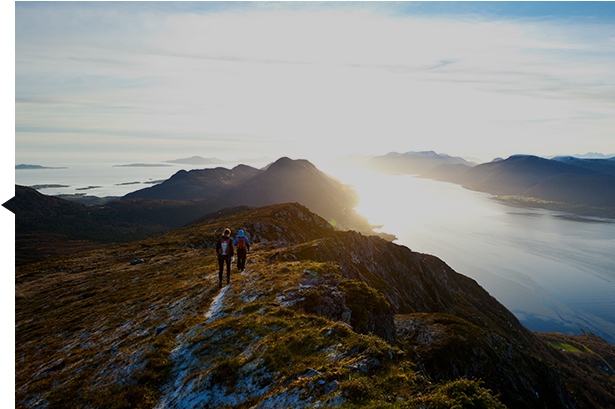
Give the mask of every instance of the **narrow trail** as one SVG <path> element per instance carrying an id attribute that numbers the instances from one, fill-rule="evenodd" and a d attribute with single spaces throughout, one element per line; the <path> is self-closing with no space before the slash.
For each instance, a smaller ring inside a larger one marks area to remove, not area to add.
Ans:
<path id="1" fill-rule="evenodd" d="M 226 293 L 230 286 L 230 284 L 223 287 L 220 291 L 213 299 L 210 306 L 209 310 L 204 314 L 207 319 L 207 323 L 213 321 L 221 310 L 223 306 L 224 300 Z"/>
<path id="2" fill-rule="evenodd" d="M 200 397 L 195 395 L 191 391 L 193 384 L 187 381 L 190 376 L 190 372 L 193 367 L 191 363 L 195 358 L 193 351 L 194 346 L 186 343 L 184 338 L 177 344 L 172 353 L 172 359 L 174 362 L 173 377 L 165 387 L 162 395 L 154 409 L 189 409 L 206 403 L 201 399 L 206 399 L 205 396 Z M 212 300 L 208 310 L 204 315 L 206 319 L 205 323 L 196 327 L 203 327 L 214 321 L 221 316 L 225 305 L 226 297 L 234 294 L 231 288 L 233 281 L 231 283 L 224 286 Z M 206 278 L 212 278 L 212 284 L 218 286 L 218 274 Z M 247 269 L 240 274 L 243 276 L 250 273 Z"/>

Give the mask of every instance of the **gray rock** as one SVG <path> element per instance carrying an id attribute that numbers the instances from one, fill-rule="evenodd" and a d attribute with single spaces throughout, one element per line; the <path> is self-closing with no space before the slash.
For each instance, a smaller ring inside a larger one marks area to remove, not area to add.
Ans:
<path id="1" fill-rule="evenodd" d="M 354 371 L 362 372 L 364 373 L 376 368 L 381 365 L 380 361 L 377 358 L 372 357 L 364 358 L 352 364 L 345 365 L 345 367 Z"/>
<path id="2" fill-rule="evenodd" d="M 324 394 L 328 394 L 334 392 L 338 390 L 340 382 L 336 380 L 333 381 L 329 383 L 324 386 Z"/>
<path id="3" fill-rule="evenodd" d="M 311 368 L 308 368 L 303 374 L 299 375 L 299 379 L 308 379 L 313 378 L 322 374 L 318 371 Z"/>

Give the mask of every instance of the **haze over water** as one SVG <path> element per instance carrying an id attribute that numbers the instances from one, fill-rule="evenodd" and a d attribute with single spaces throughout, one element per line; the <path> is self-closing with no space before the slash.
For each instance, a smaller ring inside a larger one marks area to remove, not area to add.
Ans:
<path id="1" fill-rule="evenodd" d="M 467 190 L 457 185 L 408 176 L 387 175 L 361 170 L 332 169 L 322 169 L 340 178 L 343 182 L 353 184 L 361 196 L 358 212 L 368 217 L 371 223 L 383 226 L 381 230 L 398 236 L 396 243 L 406 246 L 414 251 L 437 256 L 458 272 L 474 279 L 493 296 L 515 314 L 525 326 L 532 330 L 543 332 L 553 331 L 578 334 L 584 329 L 602 337 L 611 343 L 615 342 L 615 221 L 570 218 L 561 213 L 537 209 L 524 209 L 499 204 L 491 199 L 491 195 Z"/>

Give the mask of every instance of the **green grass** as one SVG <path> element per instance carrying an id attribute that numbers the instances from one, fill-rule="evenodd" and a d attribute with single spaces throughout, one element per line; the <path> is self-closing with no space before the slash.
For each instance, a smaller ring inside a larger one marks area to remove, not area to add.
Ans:
<path id="1" fill-rule="evenodd" d="M 549 341 L 548 343 L 556 348 L 557 348 L 564 351 L 576 353 L 592 353 L 592 351 L 587 348 L 588 347 L 582 346 L 584 350 L 581 350 L 574 346 L 570 344 L 566 343 L 553 341 Z"/>

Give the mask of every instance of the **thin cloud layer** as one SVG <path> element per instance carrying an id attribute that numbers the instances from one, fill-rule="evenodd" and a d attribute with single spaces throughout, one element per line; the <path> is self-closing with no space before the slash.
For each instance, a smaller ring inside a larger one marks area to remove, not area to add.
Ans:
<path id="1" fill-rule="evenodd" d="M 385 153 L 389 151 L 436 150 L 450 154 L 492 157 L 518 153 L 553 154 L 558 153 L 615 152 L 613 131 L 615 124 L 615 26 L 599 19 L 519 17 L 431 12 L 415 15 L 390 4 L 354 7 L 333 5 L 256 3 L 246 6 L 154 3 L 18 3 L 16 9 L 16 157 L 21 161 L 42 159 L 50 149 L 63 161 L 53 144 L 72 147 L 67 155 L 91 155 L 93 147 L 112 143 L 118 150 L 147 145 L 147 155 L 164 160 L 176 155 L 199 153 L 255 155 L 339 156 L 349 153 Z"/>

